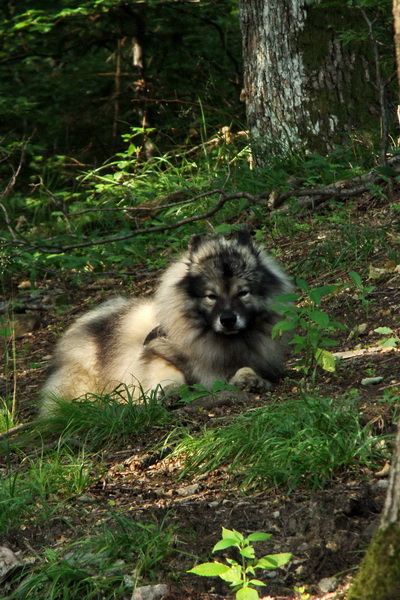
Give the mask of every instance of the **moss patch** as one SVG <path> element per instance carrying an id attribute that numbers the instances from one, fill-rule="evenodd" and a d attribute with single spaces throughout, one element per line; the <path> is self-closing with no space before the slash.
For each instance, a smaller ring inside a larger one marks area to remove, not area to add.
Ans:
<path id="1" fill-rule="evenodd" d="M 371 543 L 348 595 L 346 600 L 394 600 L 400 597 L 400 524 L 397 523 L 384 529 L 378 530 Z"/>

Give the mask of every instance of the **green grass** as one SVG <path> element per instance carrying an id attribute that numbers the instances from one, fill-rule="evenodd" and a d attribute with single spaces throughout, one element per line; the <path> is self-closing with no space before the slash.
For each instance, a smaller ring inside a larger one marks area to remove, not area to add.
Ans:
<path id="1" fill-rule="evenodd" d="M 141 404 L 134 400 L 124 386 L 120 386 L 114 393 L 101 396 L 90 395 L 85 399 L 71 402 L 55 399 L 57 407 L 52 416 L 41 420 L 38 424 L 38 430 L 45 436 L 54 435 L 67 442 L 71 439 L 78 439 L 80 444 L 84 444 L 87 450 L 94 451 L 108 447 L 112 445 L 123 447 L 140 437 L 144 436 L 148 430 L 164 425 L 171 420 L 171 415 L 161 404 L 155 393 L 143 397 Z M 121 392 L 127 392 L 128 402 L 121 403 Z"/>
<path id="2" fill-rule="evenodd" d="M 208 472 L 221 467 L 228 467 L 229 473 L 234 476 L 244 490 L 274 486 L 280 486 L 290 490 L 300 486 L 322 489 L 337 473 L 376 466 L 385 458 L 385 451 L 381 449 L 382 437 L 375 435 L 369 427 L 362 427 L 359 422 L 357 399 L 351 394 L 337 401 L 329 398 L 306 395 L 294 398 L 288 398 L 265 407 L 249 411 L 234 419 L 227 425 L 206 431 L 200 436 L 187 435 L 176 447 L 174 454 L 187 456 L 182 475 L 187 476 Z"/>
<path id="3" fill-rule="evenodd" d="M 8 456 L 8 467 L 5 471 L 5 476 L 0 482 L 0 532 L 7 534 L 14 529 L 19 528 L 24 520 L 42 522 L 49 519 L 60 510 L 71 495 L 81 494 L 90 481 L 91 464 L 83 452 L 75 454 L 66 447 L 36 458 L 24 457 L 18 466 L 10 466 L 11 456 Z"/>
<path id="4" fill-rule="evenodd" d="M 6 598 L 10 600 L 29 600 L 33 599 L 50 600 L 74 600 L 81 598 L 87 600 L 122 600 L 129 597 L 139 580 L 155 581 L 156 574 L 162 566 L 167 557 L 176 552 L 175 545 L 176 532 L 174 527 L 163 522 L 141 522 L 135 520 L 134 512 L 129 516 L 113 511 L 109 511 L 104 522 L 97 526 L 97 531 L 83 541 L 68 544 L 60 550 L 47 548 L 36 565 L 23 571 L 13 582 L 13 589 Z"/>
<path id="5" fill-rule="evenodd" d="M 131 398 L 125 405 L 117 401 L 123 389 L 119 388 L 115 393 L 101 397 L 91 397 L 78 402 L 56 401 L 57 407 L 53 416 L 39 421 L 34 431 L 23 435 L 11 448 L 11 441 L 3 440 L 0 447 L 6 457 L 8 466 L 0 483 L 0 531 L 6 533 L 18 527 L 24 519 L 41 522 L 50 518 L 60 510 L 70 496 L 82 493 L 89 481 L 94 468 L 87 458 L 87 453 L 112 447 L 124 447 L 145 436 L 148 431 L 166 424 L 171 418 L 168 412 L 157 399 L 155 394 L 143 398 L 143 403 L 137 404 Z M 38 457 L 23 456 L 16 467 L 16 461 L 11 459 L 13 453 L 25 444 L 30 448 L 34 447 L 34 456 L 43 446 L 43 454 Z M 57 446 L 56 450 L 50 452 L 46 446 L 55 438 Z M 96 457 L 92 454 L 93 462 Z"/>
<path id="6" fill-rule="evenodd" d="M 16 422 L 13 420 L 11 412 L 8 407 L 6 401 L 0 397 L 0 433 L 6 432 L 12 427 L 16 426 Z"/>
<path id="7" fill-rule="evenodd" d="M 361 226 L 343 221 L 331 228 L 324 239 L 320 240 L 317 246 L 308 253 L 296 266 L 297 275 L 304 275 L 312 273 L 332 273 L 340 269 L 349 270 L 365 265 L 372 261 L 381 259 L 377 252 L 383 253 L 386 261 L 400 261 L 400 250 L 398 245 L 394 244 L 389 231 L 379 224 Z"/>

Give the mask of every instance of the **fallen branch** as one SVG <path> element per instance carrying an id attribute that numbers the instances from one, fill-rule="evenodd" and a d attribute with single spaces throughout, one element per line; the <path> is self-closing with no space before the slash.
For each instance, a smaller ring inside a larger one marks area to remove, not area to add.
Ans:
<path id="1" fill-rule="evenodd" d="M 313 208 L 330 199 L 337 199 L 344 200 L 348 198 L 356 196 L 370 190 L 371 184 L 377 184 L 387 181 L 380 173 L 374 169 L 369 172 L 361 176 L 354 178 L 333 183 L 321 188 L 310 188 L 291 190 L 280 194 L 269 200 L 266 204 L 270 210 L 275 210 L 282 206 L 286 201 L 292 198 L 305 198 L 297 203 L 303 208 Z M 395 170 L 400 164 L 400 156 L 395 156 L 387 161 L 387 166 Z"/>
<path id="2" fill-rule="evenodd" d="M 4 432 L 0 433 L 0 441 L 15 434 L 20 432 L 31 428 L 35 423 L 33 422 L 29 422 L 27 423 L 21 424 L 12 428 L 11 428 Z"/>
<path id="3" fill-rule="evenodd" d="M 37 250 L 44 253 L 61 254 L 73 250 L 129 240 L 139 235 L 156 233 L 175 230 L 185 225 L 208 219 L 216 214 L 227 202 L 244 198 L 254 205 L 263 206 L 269 212 L 281 210 L 286 201 L 296 198 L 298 206 L 305 209 L 312 210 L 328 200 L 345 200 L 370 190 L 372 184 L 379 184 L 387 181 L 387 177 L 372 169 L 370 172 L 355 178 L 341 181 L 319 188 L 292 189 L 280 194 L 265 192 L 259 195 L 255 195 L 245 192 L 226 193 L 223 189 L 218 188 L 199 194 L 188 199 L 181 200 L 163 205 L 156 202 L 152 206 L 148 202 L 144 206 L 89 209 L 80 212 L 94 212 L 125 211 L 129 213 L 154 211 L 186 205 L 211 196 L 219 195 L 219 199 L 213 207 L 208 210 L 193 216 L 184 218 L 175 222 L 145 227 L 138 227 L 128 234 L 111 236 L 99 239 L 88 239 L 73 244 L 63 245 L 56 245 L 49 240 L 39 244 L 33 244 L 19 235 L 19 239 L 8 240 L 0 237 L 4 247 L 21 248 L 21 252 Z M 395 156 L 389 160 L 387 166 L 393 170 L 393 176 L 399 173 L 396 169 L 400 164 L 400 156 Z M 19 257 L 19 253 L 15 253 L 13 258 Z"/>
<path id="4" fill-rule="evenodd" d="M 65 253 L 78 248 L 83 248 L 128 240 L 142 234 L 158 233 L 164 231 L 172 231 L 184 225 L 202 220 L 208 219 L 219 211 L 226 202 L 237 199 L 246 198 L 253 202 L 257 202 L 258 198 L 246 192 L 240 192 L 227 194 L 220 189 L 216 189 L 211 191 L 200 194 L 191 199 L 192 202 L 213 195 L 219 194 L 220 198 L 213 208 L 200 214 L 182 219 L 173 223 L 147 227 L 139 227 L 130 233 L 124 235 L 87 241 L 69 245 L 62 246 L 58 246 L 42 244 L 29 244 L 28 246 L 29 250 L 38 250 L 45 253 L 60 254 Z M 25 241 L 15 241 L 9 245 L 22 247 L 25 252 L 28 245 Z"/>

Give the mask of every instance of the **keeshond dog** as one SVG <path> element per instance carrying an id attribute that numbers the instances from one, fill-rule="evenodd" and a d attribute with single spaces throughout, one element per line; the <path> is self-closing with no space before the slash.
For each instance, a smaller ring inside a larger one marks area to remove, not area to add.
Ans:
<path id="1" fill-rule="evenodd" d="M 133 397 L 139 398 L 143 391 L 198 384 L 211 388 L 215 381 L 225 381 L 242 388 L 248 386 L 264 391 L 281 376 L 286 343 L 281 339 L 271 337 L 271 329 L 281 317 L 270 307 L 275 296 L 292 291 L 291 283 L 286 274 L 262 248 L 255 244 L 247 231 L 239 231 L 232 240 L 218 235 L 192 235 L 187 252 L 166 270 L 153 297 L 149 299 L 127 299 L 120 297 L 109 300 L 79 318 L 65 333 L 56 347 L 48 378 L 42 393 L 42 414 L 49 414 L 55 406 L 54 398 L 73 399 L 86 395 L 111 392 L 120 384 L 132 389 Z"/>

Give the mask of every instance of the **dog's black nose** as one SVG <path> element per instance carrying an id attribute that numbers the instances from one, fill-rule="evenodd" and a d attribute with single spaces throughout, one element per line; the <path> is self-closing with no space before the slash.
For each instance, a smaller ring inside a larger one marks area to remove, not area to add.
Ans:
<path id="1" fill-rule="evenodd" d="M 233 329 L 236 324 L 237 321 L 237 317 L 235 313 L 229 310 L 228 310 L 221 312 L 220 319 L 220 321 L 223 327 L 227 329 Z"/>

